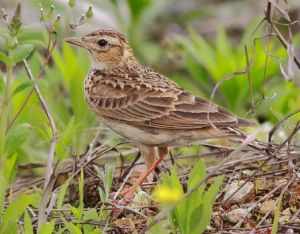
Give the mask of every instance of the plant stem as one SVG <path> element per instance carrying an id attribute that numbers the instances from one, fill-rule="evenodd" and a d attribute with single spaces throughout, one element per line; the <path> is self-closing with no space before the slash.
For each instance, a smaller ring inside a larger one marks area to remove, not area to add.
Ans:
<path id="1" fill-rule="evenodd" d="M 3 99 L 1 104 L 0 123 L 0 166 L 4 164 L 3 163 L 5 158 L 5 146 L 6 136 L 7 130 L 6 132 L 8 122 L 9 122 L 10 99 L 11 91 L 11 82 L 12 72 L 12 68 L 9 64 L 6 67 L 6 84 L 4 92 Z"/>

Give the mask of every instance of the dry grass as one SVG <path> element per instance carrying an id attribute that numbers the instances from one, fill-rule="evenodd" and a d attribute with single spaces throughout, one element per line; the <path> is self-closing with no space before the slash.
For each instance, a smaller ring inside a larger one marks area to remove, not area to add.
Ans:
<path id="1" fill-rule="evenodd" d="M 208 167 L 208 180 L 220 174 L 225 175 L 221 191 L 215 204 L 213 218 L 207 232 L 214 233 L 221 230 L 225 233 L 239 233 L 252 231 L 256 233 L 271 233 L 274 214 L 274 210 L 263 211 L 261 207 L 267 201 L 276 201 L 282 192 L 283 196 L 281 210 L 279 217 L 280 233 L 292 228 L 296 232 L 300 230 L 299 208 L 300 198 L 300 147 L 293 143 L 293 137 L 299 128 L 298 124 L 287 139 L 280 144 L 271 143 L 268 148 L 255 149 L 248 147 L 241 148 L 241 146 L 235 147 L 210 146 L 207 152 L 197 155 L 173 157 L 173 162 L 179 166 L 179 174 L 183 187 L 185 187 L 192 163 L 200 158 L 209 159 L 214 158 L 215 162 L 223 162 L 215 166 Z M 130 148 L 125 142 L 126 148 L 119 145 L 112 147 L 95 146 L 77 159 L 62 161 L 56 166 L 56 170 L 54 190 L 48 206 L 48 219 L 57 218 L 56 226 L 63 225 L 59 220 L 61 213 L 69 221 L 75 220 L 68 209 L 54 209 L 53 205 L 57 198 L 58 189 L 66 180 L 70 180 L 69 193 L 64 203 L 78 204 L 78 176 L 82 167 L 84 172 L 84 200 L 86 208 L 95 206 L 97 210 L 104 209 L 110 210 L 112 215 L 108 222 L 92 220 L 86 222 L 107 228 L 114 233 L 130 233 L 134 231 L 141 232 L 147 228 L 147 220 L 151 217 L 155 217 L 159 212 L 159 207 L 151 198 L 151 191 L 158 182 L 145 182 L 142 187 L 145 192 L 144 198 L 140 200 L 136 199 L 142 194 L 136 195 L 135 199 L 127 204 L 119 197 L 115 198 L 111 195 L 111 200 L 103 202 L 99 198 L 98 187 L 103 187 L 103 182 L 97 175 L 97 170 L 102 170 L 108 159 L 116 160 L 122 157 L 122 162 L 138 151 L 134 148 Z M 29 193 L 33 190 L 43 190 L 43 177 L 23 176 L 18 178 L 11 188 L 11 192 L 16 196 L 20 193 Z M 128 173 L 134 171 L 141 163 L 124 164 L 116 169 L 113 179 L 112 192 L 118 191 L 121 185 L 129 186 L 136 176 L 132 172 L 128 177 Z M 241 216 L 238 222 L 233 223 L 228 220 L 227 214 L 238 207 L 247 210 L 243 217 Z M 255 187 L 239 201 L 231 200 L 244 186 L 248 186 L 247 182 L 251 182 Z M 225 200 L 224 196 L 227 186 L 237 181 L 241 182 L 235 192 Z M 20 174 L 30 174 L 33 168 L 44 167 L 46 166 L 29 164 L 20 166 Z M 37 210 L 32 209 L 33 223 L 37 222 Z M 172 167 L 172 162 L 169 158 L 166 162 L 166 168 Z"/>

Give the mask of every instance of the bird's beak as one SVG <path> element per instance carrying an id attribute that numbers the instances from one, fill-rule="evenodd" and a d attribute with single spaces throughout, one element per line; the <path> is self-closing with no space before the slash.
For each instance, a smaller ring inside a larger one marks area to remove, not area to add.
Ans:
<path id="1" fill-rule="evenodd" d="M 83 42 L 81 38 L 69 38 L 65 40 L 67 41 L 65 42 L 69 42 L 68 43 L 76 45 L 81 47 L 86 48 L 86 43 Z"/>

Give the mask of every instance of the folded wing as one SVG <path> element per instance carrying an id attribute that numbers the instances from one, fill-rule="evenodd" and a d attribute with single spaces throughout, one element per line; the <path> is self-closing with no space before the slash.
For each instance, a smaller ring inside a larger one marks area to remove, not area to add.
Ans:
<path id="1" fill-rule="evenodd" d="M 110 118 L 133 125 L 163 129 L 197 129 L 209 126 L 224 126 L 228 127 L 253 125 L 252 122 L 239 118 L 230 112 L 202 98 L 193 95 L 185 91 L 169 80 L 165 77 L 158 74 L 149 69 L 145 68 L 139 72 L 133 72 L 127 71 L 126 76 L 113 74 L 104 74 L 95 87 L 90 90 L 88 97 L 89 101 L 93 106 L 96 112 L 105 118 Z"/>

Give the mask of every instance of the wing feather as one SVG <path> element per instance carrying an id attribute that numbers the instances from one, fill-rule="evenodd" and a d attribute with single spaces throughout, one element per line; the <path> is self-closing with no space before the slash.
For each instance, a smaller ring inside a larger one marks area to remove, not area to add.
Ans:
<path id="1" fill-rule="evenodd" d="M 138 71 L 125 71 L 106 74 L 102 72 L 101 74 L 103 78 L 97 83 L 97 87 L 92 88 L 93 94 L 89 101 L 94 107 L 96 112 L 105 118 L 111 118 L 126 123 L 139 126 L 143 126 L 161 129 L 199 129 L 210 125 L 232 127 L 242 125 L 250 125 L 251 122 L 237 117 L 229 111 L 210 102 L 202 98 L 193 95 L 185 91 L 165 77 L 158 74 L 147 68 L 139 67 Z M 121 85 L 111 86 L 111 83 L 116 84 L 123 84 Z M 126 73 L 127 76 L 121 75 Z"/>

